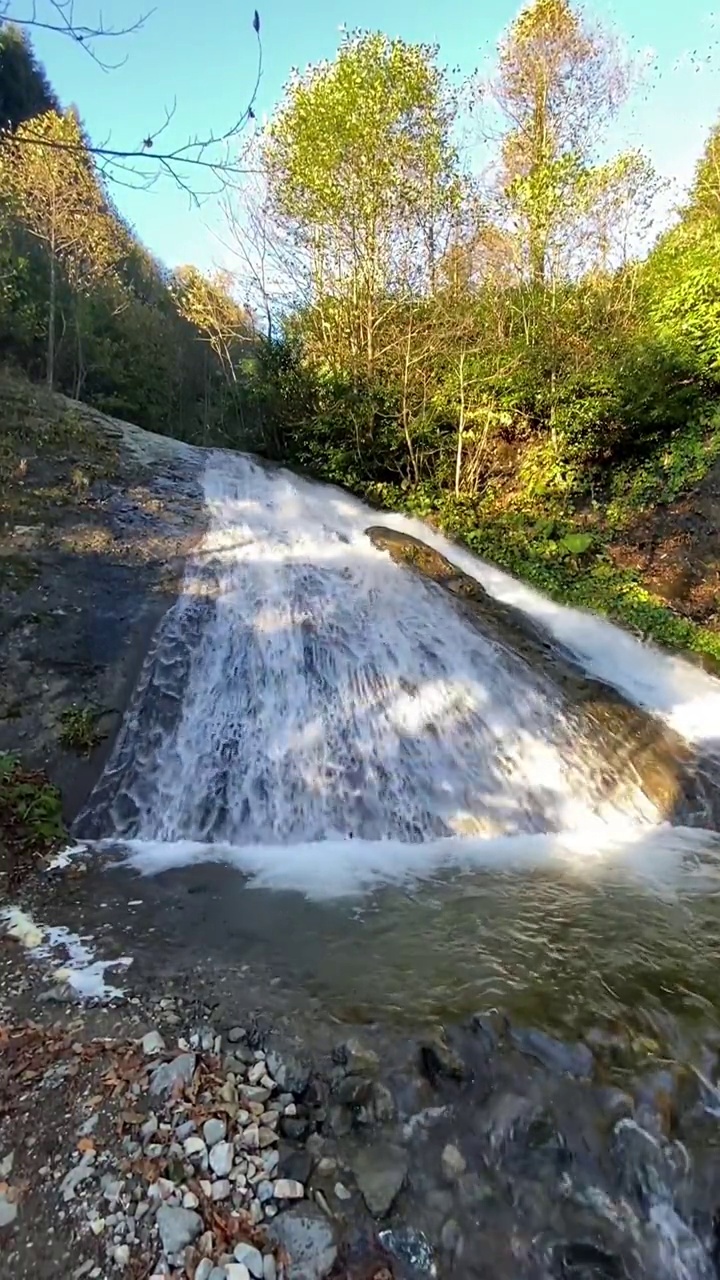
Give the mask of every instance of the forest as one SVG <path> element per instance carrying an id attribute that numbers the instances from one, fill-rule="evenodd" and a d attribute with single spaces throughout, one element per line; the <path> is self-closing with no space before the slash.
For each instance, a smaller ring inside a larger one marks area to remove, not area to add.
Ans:
<path id="1" fill-rule="evenodd" d="M 98 164 L 77 108 L 59 104 L 26 34 L 6 23 L 0 37 L 0 357 L 36 380 L 140 425 L 199 443 L 248 448 L 350 489 L 377 506 L 399 507 L 433 520 L 452 536 L 565 601 L 602 610 L 658 641 L 720 659 L 717 611 L 699 622 L 682 616 L 607 553 L 613 538 L 650 508 L 673 501 L 703 479 L 720 455 L 720 126 L 712 130 L 682 206 L 653 234 L 660 182 L 641 151 L 611 151 L 612 125 L 637 90 L 637 72 L 616 36 L 567 0 L 531 0 L 500 39 L 493 69 L 460 84 L 442 65 L 440 50 L 375 33 L 346 33 L 334 60 L 293 74 L 268 124 L 243 140 L 242 175 L 225 184 L 219 204 L 235 268 L 205 276 L 191 266 L 170 273 L 143 247 L 116 207 L 121 195 Z"/>

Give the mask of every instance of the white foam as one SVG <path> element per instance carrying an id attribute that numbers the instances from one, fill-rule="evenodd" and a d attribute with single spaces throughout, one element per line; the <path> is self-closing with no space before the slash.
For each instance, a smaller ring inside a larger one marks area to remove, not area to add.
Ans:
<path id="1" fill-rule="evenodd" d="M 55 964 L 58 958 L 57 951 L 65 952 L 65 963 L 53 971 L 53 981 L 67 983 L 82 999 L 105 1001 L 124 995 L 121 988 L 107 982 L 106 971 L 115 968 L 126 968 L 133 962 L 131 957 L 121 957 L 110 961 L 97 960 L 87 941 L 63 926 L 48 926 L 36 923 L 29 915 L 16 906 L 0 911 L 0 919 L 4 920 L 7 934 L 22 944 L 36 959 Z"/>
<path id="2" fill-rule="evenodd" d="M 167 842 L 134 840 L 126 843 L 127 862 L 143 875 L 155 875 L 176 868 L 215 861 L 234 867 L 248 877 L 248 888 L 297 891 L 316 901 L 361 895 L 387 885 L 412 886 L 446 872 L 480 870 L 510 874 L 538 868 L 556 869 L 570 874 L 629 877 L 658 893 L 676 890 L 704 892 L 720 885 L 720 838 L 716 833 L 664 825 L 650 828 L 598 829 L 593 837 L 585 832 L 527 835 L 495 839 L 447 838 L 412 844 L 395 841 L 332 840 L 285 846 L 237 846 L 190 841 Z"/>

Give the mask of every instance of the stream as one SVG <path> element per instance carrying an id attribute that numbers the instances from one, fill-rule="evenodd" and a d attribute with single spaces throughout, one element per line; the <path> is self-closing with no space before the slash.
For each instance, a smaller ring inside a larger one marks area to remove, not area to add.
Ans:
<path id="1" fill-rule="evenodd" d="M 290 969 L 335 1021 L 416 1030 L 433 1024 L 466 1025 L 479 1013 L 592 1051 L 592 1084 L 563 1086 L 563 1070 L 544 1049 L 524 1075 L 520 1032 L 484 1031 L 474 1050 L 490 1092 L 465 1097 L 467 1138 L 495 1181 L 492 1199 L 459 1196 L 452 1212 L 477 1243 L 442 1274 L 504 1280 L 613 1280 L 707 1280 L 719 1274 L 715 1215 L 720 1206 L 720 885 L 717 835 L 700 825 L 680 826 L 650 798 L 632 767 L 610 779 L 603 749 L 547 674 L 478 629 L 439 590 L 392 560 L 365 532 L 379 517 L 347 494 L 230 452 L 208 453 L 203 482 L 210 523 L 187 567 L 182 593 L 159 627 L 113 753 L 75 829 L 78 837 L 116 848 L 146 877 L 184 868 L 227 875 L 215 925 L 280 974 Z M 680 660 L 653 650 L 600 618 L 560 607 L 405 516 L 383 516 L 384 526 L 422 538 L 491 594 L 533 620 L 592 677 L 608 684 L 712 760 L 720 738 L 720 682 Z M 505 1097 L 534 1099 L 511 1120 L 496 1115 Z M 613 1092 L 631 1100 L 615 1114 L 606 1097 Z M 422 1222 L 435 1222 L 428 1199 Z"/>

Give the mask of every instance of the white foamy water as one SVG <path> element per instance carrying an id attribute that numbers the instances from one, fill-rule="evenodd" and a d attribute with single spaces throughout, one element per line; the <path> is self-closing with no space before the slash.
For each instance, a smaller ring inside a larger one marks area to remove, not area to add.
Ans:
<path id="1" fill-rule="evenodd" d="M 378 521 L 422 537 L 497 596 L 537 618 L 595 674 L 611 682 L 689 737 L 705 741 L 720 723 L 720 683 L 680 661 L 658 654 L 597 617 L 561 608 L 416 522 L 373 512 L 340 491 L 260 466 L 245 456 L 218 451 L 210 453 L 203 478 L 210 525 L 186 572 L 183 593 L 158 632 L 131 712 L 94 799 L 91 835 L 143 841 L 157 869 L 213 852 L 245 866 L 256 878 L 279 876 L 291 859 L 284 882 L 320 890 L 317 867 L 339 893 L 400 874 L 416 875 L 454 859 L 497 864 L 547 859 L 551 850 L 615 851 L 658 832 L 659 818 L 630 771 L 607 787 L 607 763 L 580 718 L 545 677 L 480 633 L 445 597 L 375 548 L 364 531 Z M 687 833 L 677 841 L 702 845 L 703 837 Z"/>

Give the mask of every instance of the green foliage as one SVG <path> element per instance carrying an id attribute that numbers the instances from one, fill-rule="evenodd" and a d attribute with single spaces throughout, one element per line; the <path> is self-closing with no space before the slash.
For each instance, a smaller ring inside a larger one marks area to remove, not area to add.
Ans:
<path id="1" fill-rule="evenodd" d="M 4 843 L 16 858 L 30 854 L 41 855 L 53 852 L 67 837 L 63 820 L 60 792 L 48 780 L 44 774 L 25 770 L 16 754 L 4 752 L 0 755 L 0 845 Z"/>
<path id="2" fill-rule="evenodd" d="M 62 712 L 60 718 L 60 742 L 65 748 L 74 750 L 79 754 L 87 755 L 98 745 L 104 736 L 98 729 L 97 722 L 102 710 L 95 707 L 73 704 Z"/>

